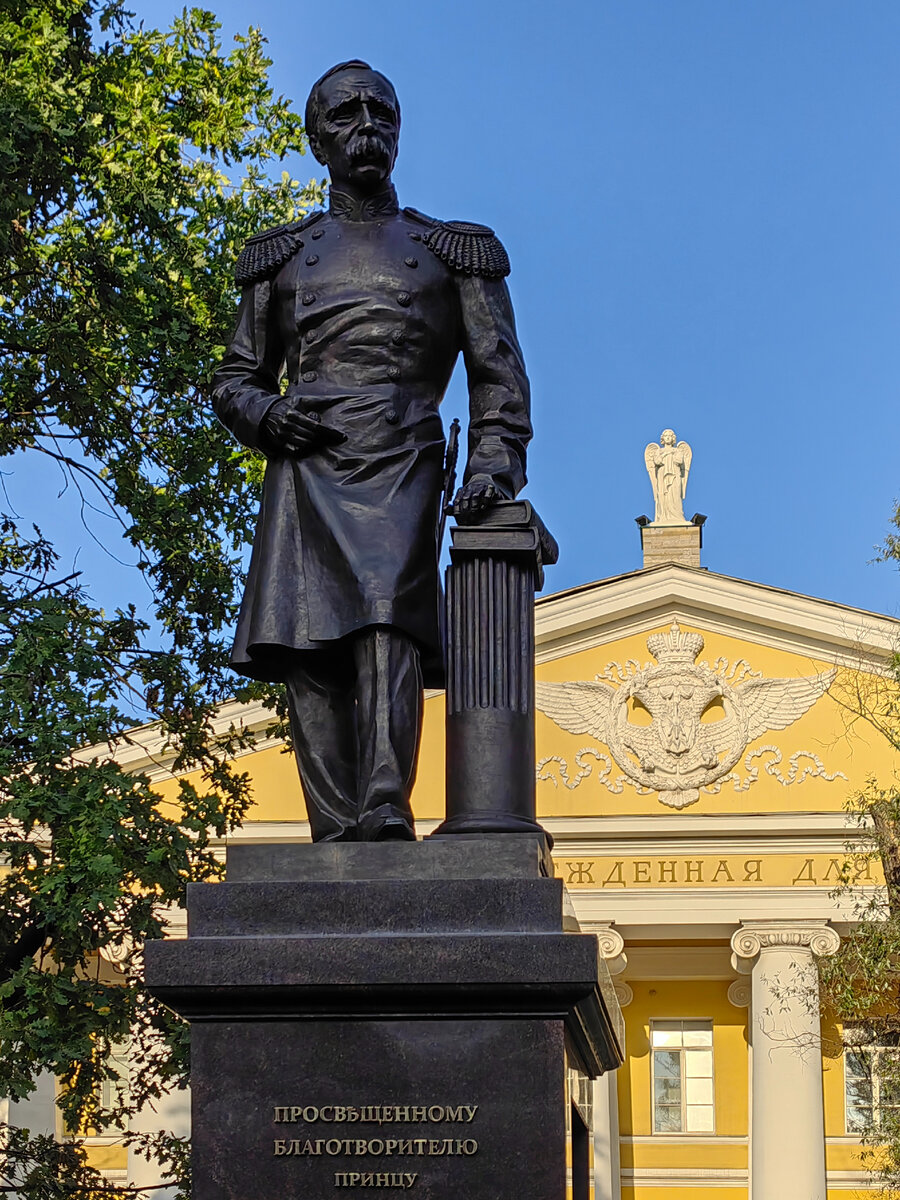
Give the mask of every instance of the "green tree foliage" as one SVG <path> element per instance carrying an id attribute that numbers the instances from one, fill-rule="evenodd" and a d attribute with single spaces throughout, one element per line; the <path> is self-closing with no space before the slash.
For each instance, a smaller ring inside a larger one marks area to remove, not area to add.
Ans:
<path id="1" fill-rule="evenodd" d="M 854 909 L 856 922 L 837 955 L 820 961 L 823 1001 L 844 1028 L 845 1052 L 853 1056 L 855 1070 L 848 1073 L 857 1131 L 864 1143 L 863 1161 L 885 1196 L 900 1197 L 900 785 L 897 780 L 868 779 L 864 788 L 850 798 L 847 807 L 858 829 L 837 895 Z M 874 728 L 900 752 L 900 656 L 895 656 L 891 670 L 885 677 L 865 670 L 843 671 L 831 693 L 843 707 L 849 723 L 861 721 Z M 881 866 L 886 888 L 865 892 L 859 885 L 861 854 Z M 900 543 L 893 539 L 885 548 L 885 556 L 900 558 Z"/>
<path id="2" fill-rule="evenodd" d="M 260 463 L 238 447 L 210 415 L 203 386 L 234 317 L 233 262 L 246 236 L 296 217 L 320 197 L 316 185 L 302 187 L 280 168 L 282 159 L 303 149 L 302 122 L 268 84 L 263 38 L 253 29 L 224 50 L 211 13 L 187 9 L 168 31 L 146 30 L 128 15 L 121 0 L 5 0 L 0 10 L 0 450 L 22 472 L 40 457 L 55 461 L 67 481 L 67 500 L 114 515 L 150 606 L 103 612 L 91 598 L 91 581 L 77 574 L 30 518 L 0 501 L 0 1093 L 25 1098 L 40 1071 L 51 1070 L 61 1082 L 61 1105 L 69 1129 L 127 1117 L 127 1108 L 184 1079 L 186 1047 L 180 1025 L 142 992 L 134 947 L 159 934 L 165 908 L 183 903 L 185 883 L 217 874 L 210 841 L 238 823 L 248 804 L 247 780 L 229 764 L 246 737 L 239 729 L 215 732 L 211 716 L 224 698 L 266 694 L 258 685 L 239 691 L 226 654 L 260 476 Z M 146 777 L 123 772 L 112 753 L 137 719 L 158 721 L 177 772 L 200 772 L 201 786 L 181 785 L 179 804 L 160 805 Z M 98 1111 L 111 1045 L 130 1037 L 136 1063 L 130 1098 Z M 86 1195 L 77 1170 L 43 1162 L 73 1194 Z M 116 981 L 98 952 L 124 958 Z M 22 1196 L 64 1195 L 39 1185 Z M 21 1180 L 26 1157 L 16 1141 Z"/>

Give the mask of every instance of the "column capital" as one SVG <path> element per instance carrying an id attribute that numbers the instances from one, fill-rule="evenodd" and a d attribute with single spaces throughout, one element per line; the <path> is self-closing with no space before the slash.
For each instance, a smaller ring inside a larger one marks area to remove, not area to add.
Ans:
<path id="1" fill-rule="evenodd" d="M 827 922 L 794 920 L 790 921 L 772 921 L 744 922 L 730 939 L 736 968 L 744 974 L 762 950 L 773 948 L 793 948 L 809 950 L 815 956 L 830 956 L 838 951 L 840 944 L 840 935 Z"/>
<path id="2" fill-rule="evenodd" d="M 624 971 L 627 965 L 627 957 L 624 952 L 625 942 L 621 934 L 612 927 L 612 923 L 602 923 L 595 926 L 594 931 L 598 940 L 598 947 L 601 958 L 606 962 L 607 968 L 611 976 L 619 975 Z"/>
<path id="3" fill-rule="evenodd" d="M 727 992 L 727 998 L 732 1005 L 739 1008 L 749 1008 L 751 1003 L 752 989 L 751 983 L 745 978 L 733 981 L 730 985 Z"/>
<path id="4" fill-rule="evenodd" d="M 622 980 L 616 980 L 614 984 L 614 989 L 620 1008 L 624 1008 L 631 1004 L 634 996 L 633 990 L 629 984 Z"/>

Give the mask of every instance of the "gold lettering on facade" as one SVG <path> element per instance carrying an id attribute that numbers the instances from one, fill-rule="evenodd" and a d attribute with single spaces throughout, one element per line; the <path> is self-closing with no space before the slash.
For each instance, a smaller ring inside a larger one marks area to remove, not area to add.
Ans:
<path id="1" fill-rule="evenodd" d="M 592 871 L 592 864 L 588 862 L 565 862 L 565 868 L 568 872 L 567 879 L 567 883 L 582 884 L 590 883 L 594 882 Z"/>
<path id="2" fill-rule="evenodd" d="M 649 860 L 635 860 L 633 863 L 633 874 L 635 883 L 651 883 L 651 869 L 652 865 Z"/>
<path id="3" fill-rule="evenodd" d="M 623 877 L 623 862 L 619 859 L 610 871 L 608 875 L 603 881 L 602 886 L 605 887 L 610 886 L 627 887 L 626 883 Z"/>
<path id="4" fill-rule="evenodd" d="M 807 858 L 804 862 L 803 866 L 798 874 L 792 881 L 792 885 L 803 884 L 809 884 L 816 885 L 817 879 L 814 870 L 814 862 L 812 858 Z"/>
<path id="5" fill-rule="evenodd" d="M 591 859 L 566 860 L 561 863 L 561 874 L 570 888 L 616 888 L 693 887 L 716 888 L 755 885 L 785 888 L 827 884 L 833 886 L 864 881 L 874 884 L 882 882 L 877 861 L 874 872 L 868 855 L 849 852 L 846 858 L 826 855 L 806 856 L 789 853 L 775 853 L 762 857 L 744 858 L 740 856 L 701 855 L 688 858 L 655 857 L 627 858 L 599 857 Z"/>

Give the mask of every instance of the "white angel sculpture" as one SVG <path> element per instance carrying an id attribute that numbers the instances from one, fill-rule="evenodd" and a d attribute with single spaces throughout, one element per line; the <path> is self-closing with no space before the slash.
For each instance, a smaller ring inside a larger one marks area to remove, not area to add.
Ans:
<path id="1" fill-rule="evenodd" d="M 667 429 L 662 432 L 659 443 L 649 443 L 645 450 L 644 458 L 653 489 L 655 504 L 655 524 L 671 525 L 675 524 L 682 525 L 690 523 L 684 517 L 683 505 L 692 457 L 691 447 L 684 441 L 676 442 L 676 436 L 673 430 Z"/>

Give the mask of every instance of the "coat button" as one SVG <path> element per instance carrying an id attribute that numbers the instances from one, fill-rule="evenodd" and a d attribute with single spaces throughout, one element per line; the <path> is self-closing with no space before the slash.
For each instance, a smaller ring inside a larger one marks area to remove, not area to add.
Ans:
<path id="1" fill-rule="evenodd" d="M 406 338 L 404 331 L 400 329 L 395 329 L 391 335 L 391 342 L 396 346 L 401 346 L 405 344 Z"/>
<path id="2" fill-rule="evenodd" d="M 307 257 L 305 261 L 308 266 L 315 266 L 319 260 L 319 256 L 316 254 L 312 254 Z"/>
<path id="3" fill-rule="evenodd" d="M 387 367 L 387 374 L 390 379 L 395 380 L 399 378 L 401 373 L 399 366 L 392 364 Z"/>
<path id="4" fill-rule="evenodd" d="M 316 301 L 316 295 L 310 292 L 306 292 L 301 295 L 301 301 L 304 306 L 310 306 Z"/>
<path id="5" fill-rule="evenodd" d="M 317 373 L 314 371 L 307 371 L 302 374 L 302 381 L 306 383 L 312 383 L 316 381 L 318 377 Z"/>
<path id="6" fill-rule="evenodd" d="M 409 256 L 405 258 L 405 265 L 413 269 L 418 267 L 418 259 L 413 256 Z"/>
<path id="7" fill-rule="evenodd" d="M 412 297 L 410 293 L 402 290 L 397 296 L 397 301 L 400 306 L 407 307 L 411 304 Z"/>
<path id="8" fill-rule="evenodd" d="M 399 417 L 397 413 L 394 409 L 388 409 L 385 413 L 385 420 L 388 424 L 393 425 L 397 424 Z"/>
<path id="9" fill-rule="evenodd" d="M 324 234 L 324 229 L 317 229 L 312 232 L 311 236 L 313 240 L 317 240 L 321 238 Z"/>
<path id="10" fill-rule="evenodd" d="M 315 329 L 311 329 L 305 334 L 305 339 L 307 343 L 314 343 L 318 338 L 318 331 Z"/>

